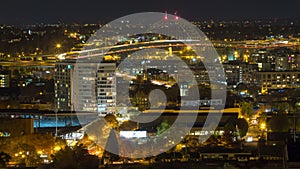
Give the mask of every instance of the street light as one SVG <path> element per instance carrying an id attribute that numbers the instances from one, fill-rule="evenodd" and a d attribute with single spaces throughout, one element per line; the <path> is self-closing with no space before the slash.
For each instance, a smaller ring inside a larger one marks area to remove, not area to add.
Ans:
<path id="1" fill-rule="evenodd" d="M 265 130 L 266 128 L 266 124 L 264 123 L 262 123 L 260 127 L 262 129 L 260 130 Z"/>
<path id="2" fill-rule="evenodd" d="M 55 51 L 57 54 L 61 52 L 62 46 L 60 43 L 57 43 L 55 46 Z"/>
<path id="3" fill-rule="evenodd" d="M 62 45 L 58 43 L 57 45 L 56 43 L 56 48 L 59 49 L 63 46 Z"/>
<path id="4" fill-rule="evenodd" d="M 55 152 L 59 151 L 60 149 L 61 151 L 61 147 L 59 146 L 55 146 L 54 149 Z"/>
<path id="5" fill-rule="evenodd" d="M 58 115 L 57 117 L 58 110 L 56 109 L 53 111 L 55 112 L 56 120 L 56 124 L 55 133 L 55 137 L 59 136 L 58 135 Z"/>

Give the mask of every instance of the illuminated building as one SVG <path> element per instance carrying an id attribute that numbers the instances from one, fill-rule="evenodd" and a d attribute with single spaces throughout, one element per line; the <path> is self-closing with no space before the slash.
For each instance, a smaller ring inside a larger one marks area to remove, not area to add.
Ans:
<path id="1" fill-rule="evenodd" d="M 240 83 L 251 83 L 252 79 L 252 73 L 257 71 L 257 65 L 255 64 L 249 64 L 244 62 L 238 61 L 230 61 L 232 62 L 224 63 L 223 62 L 223 66 L 225 71 L 227 84 L 230 85 L 237 85 Z"/>
<path id="2" fill-rule="evenodd" d="M 184 98 L 180 101 L 183 103 L 180 103 L 184 106 L 199 106 L 197 107 L 202 106 L 221 106 L 223 105 L 223 101 L 222 99 L 218 99 L 204 100 L 206 99 L 202 100 L 204 99 L 190 100 L 184 100 Z"/>
<path id="3" fill-rule="evenodd" d="M 261 86 L 263 92 L 264 91 L 265 92 L 269 89 L 274 89 L 293 88 L 299 88 L 300 86 L 300 72 L 298 71 L 278 71 L 276 72 L 255 72 L 253 78 L 255 84 Z"/>
<path id="4" fill-rule="evenodd" d="M 97 72 L 97 63 L 85 62 L 79 61 L 77 60 L 74 70 L 72 81 L 73 85 L 72 90 L 72 103 L 76 111 L 83 111 L 96 112 L 97 110 L 96 90 L 97 82 L 96 74 Z"/>
<path id="5" fill-rule="evenodd" d="M 55 65 L 55 73 L 54 77 L 55 87 L 55 109 L 59 111 L 69 111 L 73 110 L 71 102 L 72 96 L 71 97 L 72 91 L 72 79 L 73 69 L 75 62 L 75 60 L 66 60 L 62 62 L 57 62 Z"/>
<path id="6" fill-rule="evenodd" d="M 162 121 L 165 121 L 172 125 L 176 119 L 177 125 L 182 126 L 187 126 L 191 127 L 191 129 L 188 135 L 195 136 L 212 134 L 218 132 L 223 131 L 225 126 L 229 121 L 230 123 L 230 119 L 237 119 L 240 112 L 240 108 L 226 108 L 228 109 L 217 110 L 219 109 L 207 111 L 209 110 L 172 110 L 168 109 L 164 110 L 148 110 L 144 111 L 142 116 L 144 120 L 153 119 L 153 117 L 157 117 L 157 114 L 160 113 L 160 116 L 154 120 L 149 123 L 139 123 L 139 131 L 142 131 L 153 132 L 153 128 L 155 128 L 160 125 Z M 220 121 L 216 130 L 208 131 L 206 131 L 202 130 L 205 122 L 206 122 L 209 113 L 212 116 L 217 116 L 221 114 L 222 114 Z M 197 115 L 195 121 L 187 121 L 184 117 L 184 119 L 177 118 L 179 113 L 183 114 L 187 117 L 193 117 L 196 113 Z"/>
<path id="7" fill-rule="evenodd" d="M 300 55 L 291 49 L 281 47 L 283 48 L 269 49 L 260 49 L 253 53 L 252 53 L 251 57 L 252 57 L 254 62 L 258 64 L 258 67 L 259 71 L 284 71 L 295 70 L 299 69 L 299 57 Z"/>
<path id="8" fill-rule="evenodd" d="M 226 76 L 226 81 L 228 85 L 236 85 L 240 83 L 251 83 L 252 81 L 253 72 L 257 71 L 257 65 L 255 64 L 249 64 L 241 61 L 235 60 L 236 61 L 231 61 L 224 63 L 223 64 L 224 71 Z M 196 80 L 199 84 L 208 85 L 209 85 L 211 80 L 213 79 L 217 79 L 218 77 L 218 73 L 211 73 L 209 76 L 209 72 L 216 72 L 220 71 L 218 67 L 217 69 L 214 64 L 207 64 L 204 66 L 190 66 L 192 71 L 194 71 L 194 75 Z"/>
<path id="9" fill-rule="evenodd" d="M 102 64 L 98 64 L 97 79 L 97 111 L 102 115 L 106 115 L 107 113 L 111 114 L 115 114 L 116 108 L 116 78 L 115 74 L 116 64 L 114 63 L 100 63 Z"/>
<path id="10" fill-rule="evenodd" d="M 10 76 L 8 72 L 4 71 L 0 71 L 0 87 L 2 88 L 6 88 L 10 87 Z"/>
<path id="11" fill-rule="evenodd" d="M 116 78 L 115 73 L 116 63 L 94 63 L 82 61 L 76 62 L 76 70 L 74 73 L 73 81 L 74 83 L 73 87 L 72 102 L 74 104 L 76 111 L 81 111 L 98 112 L 100 116 L 104 116 L 108 113 L 114 114 L 116 105 Z"/>
<path id="12" fill-rule="evenodd" d="M 188 87 L 188 83 L 186 82 L 184 82 L 180 84 L 180 96 L 187 96 L 188 94 L 189 88 Z"/>
<path id="13" fill-rule="evenodd" d="M 116 63 L 95 63 L 83 61 L 73 60 L 65 60 L 62 62 L 56 63 L 55 70 L 55 106 L 57 110 L 64 111 L 71 111 L 75 110 L 78 111 L 99 112 L 101 116 L 110 113 L 115 114 L 116 98 L 116 80 L 115 73 Z"/>

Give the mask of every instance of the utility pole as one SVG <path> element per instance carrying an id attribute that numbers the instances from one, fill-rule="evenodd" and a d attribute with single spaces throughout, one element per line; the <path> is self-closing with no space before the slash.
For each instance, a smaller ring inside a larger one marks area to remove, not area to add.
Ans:
<path id="1" fill-rule="evenodd" d="M 56 120 L 56 124 L 55 133 L 55 137 L 59 136 L 58 135 L 58 115 L 57 117 L 58 110 L 56 109 L 53 111 L 55 112 Z"/>

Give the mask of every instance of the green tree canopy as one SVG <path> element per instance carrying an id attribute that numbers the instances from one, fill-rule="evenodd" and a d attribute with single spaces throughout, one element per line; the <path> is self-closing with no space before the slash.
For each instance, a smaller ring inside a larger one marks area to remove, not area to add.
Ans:
<path id="1" fill-rule="evenodd" d="M 239 134 L 241 138 L 245 136 L 246 136 L 249 126 L 248 122 L 243 118 L 239 118 L 237 121 L 238 131 L 239 129 Z"/>
<path id="2" fill-rule="evenodd" d="M 118 129 L 119 125 L 118 120 L 117 122 L 116 116 L 112 114 L 109 114 L 104 117 L 104 118 L 109 126 L 114 129 Z"/>
<path id="3" fill-rule="evenodd" d="M 170 125 L 167 121 L 163 121 L 160 125 L 161 126 L 157 126 L 156 130 L 157 128 L 157 135 L 159 135 L 166 131 L 169 127 L 170 129 Z"/>
<path id="4" fill-rule="evenodd" d="M 289 103 L 285 102 L 277 102 L 279 103 L 274 103 L 273 102 L 272 107 L 277 110 L 278 113 L 284 113 L 288 112 L 293 111 L 293 108 Z"/>
<path id="5" fill-rule="evenodd" d="M 123 122 L 120 126 L 119 129 L 124 131 L 128 131 L 137 129 L 138 125 L 137 122 L 131 121 L 125 121 L 127 122 Z"/>
<path id="6" fill-rule="evenodd" d="M 97 169 L 98 167 L 98 157 L 88 154 L 88 151 L 82 145 L 78 145 L 72 148 L 70 147 L 66 147 L 57 152 L 53 157 L 53 159 L 54 169 Z"/>
<path id="7" fill-rule="evenodd" d="M 252 102 L 243 102 L 240 104 L 241 110 L 241 112 L 244 117 L 250 118 L 254 113 L 254 107 Z"/>

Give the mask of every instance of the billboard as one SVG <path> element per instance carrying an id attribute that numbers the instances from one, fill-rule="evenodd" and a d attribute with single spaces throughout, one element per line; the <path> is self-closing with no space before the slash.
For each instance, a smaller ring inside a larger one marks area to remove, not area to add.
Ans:
<path id="1" fill-rule="evenodd" d="M 147 131 L 120 131 L 120 137 L 123 138 L 147 138 Z"/>

